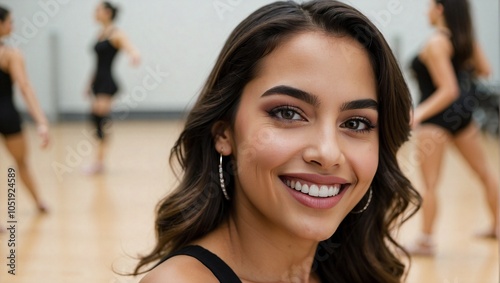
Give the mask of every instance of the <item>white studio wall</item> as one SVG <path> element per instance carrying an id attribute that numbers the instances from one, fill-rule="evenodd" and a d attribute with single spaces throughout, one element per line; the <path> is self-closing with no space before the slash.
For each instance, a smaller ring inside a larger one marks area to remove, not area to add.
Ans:
<path id="1" fill-rule="evenodd" d="M 130 65 L 127 57 L 122 53 L 115 64 L 115 73 L 120 86 L 120 94 L 114 111 L 124 114 L 131 112 L 182 112 L 193 102 L 212 67 L 225 40 L 233 28 L 245 17 L 259 7 L 274 1 L 266 0 L 188 0 L 184 1 L 164 0 L 113 0 L 120 7 L 116 25 L 123 30 L 142 54 L 142 63 L 137 69 Z M 14 13 L 15 31 L 8 42 L 18 47 L 25 55 L 29 75 L 44 108 L 53 120 L 60 113 L 84 114 L 88 112 L 89 103 L 83 94 L 95 63 L 93 48 L 99 27 L 94 18 L 94 10 L 100 1 L 66 0 L 0 0 L 0 4 L 9 8 Z M 416 0 L 345 0 L 350 4 L 358 8 L 374 21 L 384 34 L 396 53 L 404 71 L 408 72 L 408 64 L 432 29 L 427 22 L 428 1 Z M 500 81 L 500 40 L 499 5 L 497 0 L 471 1 L 473 10 L 476 34 L 493 66 L 493 81 Z M 20 109 L 26 108 L 19 102 Z"/>

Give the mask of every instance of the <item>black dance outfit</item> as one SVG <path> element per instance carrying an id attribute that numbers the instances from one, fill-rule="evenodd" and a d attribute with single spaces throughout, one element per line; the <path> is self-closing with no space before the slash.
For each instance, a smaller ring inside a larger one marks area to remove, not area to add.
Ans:
<path id="1" fill-rule="evenodd" d="M 216 255 L 200 246 L 193 245 L 191 246 L 187 246 L 163 258 L 156 266 L 171 258 L 172 257 L 180 255 L 185 255 L 190 256 L 195 258 L 208 268 L 220 282 L 225 283 L 241 283 L 241 281 L 231 268 L 221 259 Z"/>
<path id="2" fill-rule="evenodd" d="M 191 245 L 183 248 L 166 256 L 155 266 L 157 266 L 164 262 L 172 257 L 180 255 L 185 255 L 193 257 L 207 267 L 221 283 L 240 283 L 242 282 L 230 267 L 221 259 L 216 255 L 202 247 L 197 245 Z M 321 282 L 327 282 L 325 281 L 321 279 Z M 319 272 L 319 277 L 322 277 Z"/>
<path id="3" fill-rule="evenodd" d="M 452 57 L 453 68 L 459 85 L 460 93 L 458 98 L 449 106 L 437 114 L 422 122 L 422 124 L 431 124 L 436 125 L 444 129 L 453 135 L 455 135 L 468 126 L 472 121 L 472 114 L 474 110 L 474 99 L 475 86 L 472 82 L 472 71 L 460 70 Z M 420 102 L 421 103 L 430 97 L 435 92 L 436 88 L 432 80 L 432 78 L 427 68 L 417 55 L 413 60 L 411 66 L 418 83 L 421 95 Z"/>
<path id="4" fill-rule="evenodd" d="M 13 135 L 21 132 L 21 118 L 18 112 L 15 107 L 13 99 L 13 83 L 10 74 L 0 70 L 0 133 L 5 137 L 9 135 Z"/>
<path id="5" fill-rule="evenodd" d="M 98 41 L 94 47 L 94 49 L 97 55 L 97 68 L 92 85 L 92 90 L 95 96 L 100 95 L 114 96 L 118 90 L 118 87 L 112 75 L 112 66 L 115 57 L 118 52 L 118 49 L 112 45 L 108 37 L 106 39 Z M 104 130 L 106 123 L 108 123 L 110 118 L 107 115 L 103 116 L 95 113 L 91 113 L 91 120 L 96 128 L 96 135 L 99 140 L 104 140 L 105 136 Z"/>
<path id="6" fill-rule="evenodd" d="M 94 47 L 94 49 L 97 55 L 97 68 L 94 79 L 92 85 L 92 90 L 95 95 L 100 94 L 113 96 L 118 91 L 118 87 L 112 75 L 112 65 L 115 57 L 119 50 L 110 43 L 109 37 L 101 41 L 98 41 Z"/>

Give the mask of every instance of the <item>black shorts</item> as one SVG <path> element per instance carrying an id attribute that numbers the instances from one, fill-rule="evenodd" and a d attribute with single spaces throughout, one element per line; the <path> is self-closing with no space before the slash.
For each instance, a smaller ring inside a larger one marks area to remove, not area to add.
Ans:
<path id="1" fill-rule="evenodd" d="M 0 134 L 5 137 L 11 135 L 17 134 L 21 132 L 21 125 L 22 121 L 20 116 L 18 112 L 13 105 L 12 101 L 4 101 L 0 100 Z"/>
<path id="2" fill-rule="evenodd" d="M 473 113 L 475 109 L 478 105 L 478 101 L 475 95 L 475 87 L 466 93 L 462 92 L 459 98 L 456 100 L 448 107 L 436 115 L 422 122 L 422 124 L 431 124 L 436 125 L 444 129 L 454 136 L 464 129 L 472 122 L 473 118 Z"/>
<path id="3" fill-rule="evenodd" d="M 96 77 L 92 85 L 92 90 L 95 96 L 96 95 L 106 95 L 113 96 L 117 93 L 118 89 L 117 85 L 111 76 L 108 76 L 104 77 Z"/>

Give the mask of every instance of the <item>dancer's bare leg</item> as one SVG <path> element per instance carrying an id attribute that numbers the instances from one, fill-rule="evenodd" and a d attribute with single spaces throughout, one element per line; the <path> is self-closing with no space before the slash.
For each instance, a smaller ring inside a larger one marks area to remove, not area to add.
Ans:
<path id="1" fill-rule="evenodd" d="M 453 140 L 457 148 L 473 170 L 478 176 L 483 186 L 485 198 L 491 215 L 491 221 L 489 229 L 484 236 L 493 237 L 497 237 L 499 232 L 498 217 L 498 194 L 499 182 L 498 177 L 488 164 L 488 161 L 482 141 L 479 127 L 475 123 L 471 123 L 468 127 L 455 136 Z"/>
<path id="2" fill-rule="evenodd" d="M 25 186 L 35 202 L 39 211 L 42 212 L 47 212 L 47 208 L 41 199 L 39 195 L 33 180 L 29 167 L 27 163 L 27 148 L 24 136 L 22 132 L 21 133 L 7 136 L 5 139 L 6 148 L 14 159 L 16 163 L 18 174 L 21 180 Z"/>

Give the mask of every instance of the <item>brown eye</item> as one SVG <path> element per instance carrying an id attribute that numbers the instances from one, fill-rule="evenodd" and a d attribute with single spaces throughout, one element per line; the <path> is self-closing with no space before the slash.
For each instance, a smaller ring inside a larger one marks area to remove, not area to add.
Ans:
<path id="1" fill-rule="evenodd" d="M 292 120 L 296 114 L 294 111 L 286 109 L 284 109 L 280 111 L 281 117 L 284 119 Z"/>
<path id="2" fill-rule="evenodd" d="M 342 128 L 346 128 L 357 132 L 363 132 L 372 130 L 372 129 L 376 127 L 370 123 L 370 121 L 365 118 L 364 118 L 358 117 L 360 118 L 353 118 L 348 120 L 341 125 Z"/>
<path id="3" fill-rule="evenodd" d="M 345 123 L 345 127 L 351 129 L 359 129 L 359 126 L 363 124 L 360 121 L 356 120 L 350 120 Z"/>
<path id="4" fill-rule="evenodd" d="M 275 108 L 269 112 L 271 116 L 272 116 L 278 119 L 292 121 L 301 121 L 305 120 L 299 112 L 299 110 L 289 106 L 282 106 Z"/>

